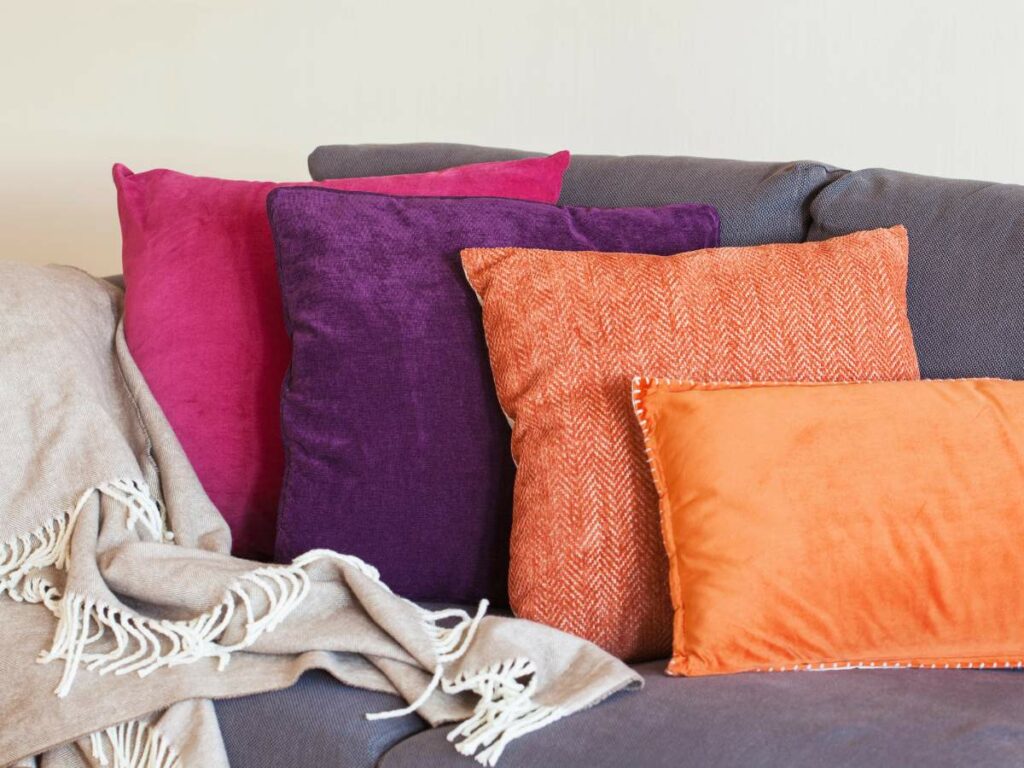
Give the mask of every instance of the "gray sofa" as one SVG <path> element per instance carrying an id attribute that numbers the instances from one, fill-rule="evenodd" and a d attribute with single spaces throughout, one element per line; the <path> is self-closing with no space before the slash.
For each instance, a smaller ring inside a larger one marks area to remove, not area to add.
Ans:
<path id="1" fill-rule="evenodd" d="M 647 685 L 640 692 L 619 694 L 598 707 L 520 739 L 508 748 L 499 765 L 508 768 L 692 768 L 747 766 L 818 768 L 825 766 L 890 766 L 912 767 L 1019 766 L 1024 764 L 1024 675 L 1014 671 L 959 671 L 897 670 L 755 674 L 687 679 L 664 677 L 662 661 L 639 665 Z M 391 697 L 344 688 L 323 672 L 307 674 L 293 689 L 217 703 L 222 730 L 233 767 L 346 768 L 466 768 L 476 763 L 457 754 L 445 738 L 449 728 L 430 729 L 414 715 L 399 721 L 367 722 L 362 713 L 401 705 Z"/>
<path id="2" fill-rule="evenodd" d="M 695 158 L 583 156 L 573 157 L 561 202 L 576 205 L 647 205 L 686 201 L 713 203 L 721 212 L 723 245 L 736 245 L 824 238 L 860 229 L 905 224 L 911 246 L 908 307 L 924 377 L 995 376 L 1024 379 L 1024 187 L 934 178 L 877 169 L 850 172 L 817 162 L 753 163 Z M 502 758 L 502 766 L 608 766 L 1015 766 L 1024 765 L 1024 676 L 1012 671 L 853 671 L 681 679 L 662 676 L 662 661 L 639 666 L 648 684 L 642 692 L 617 695 L 598 707 L 515 742 Z M 345 688 L 322 673 L 310 673 L 291 689 L 217 703 L 231 764 L 251 768 L 277 766 L 350 768 L 472 765 L 445 741 L 446 729 L 428 729 L 418 717 L 368 723 L 361 714 L 402 705 L 392 697 Z M 449 144 L 320 146 L 309 158 L 314 179 L 420 172 L 466 163 L 522 157 L 537 153 Z"/>

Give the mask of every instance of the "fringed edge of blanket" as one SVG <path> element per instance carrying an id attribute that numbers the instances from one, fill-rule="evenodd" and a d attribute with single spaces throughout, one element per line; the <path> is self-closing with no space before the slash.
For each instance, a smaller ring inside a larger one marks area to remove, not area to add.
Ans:
<path id="1" fill-rule="evenodd" d="M 494 766 L 510 742 L 522 736 L 546 726 L 570 714 L 570 710 L 538 704 L 532 698 L 537 686 L 536 667 L 532 661 L 522 656 L 494 664 L 473 674 L 462 673 L 453 679 L 442 681 L 443 691 L 451 694 L 468 691 L 480 696 L 473 715 L 454 728 L 446 738 L 451 742 L 462 739 L 455 747 L 463 755 L 473 755 L 481 765 Z"/>
<path id="2" fill-rule="evenodd" d="M 0 545 L 0 598 L 6 593 L 12 600 L 43 604 L 59 619 L 51 648 L 40 653 L 39 663 L 64 660 L 64 671 L 55 692 L 59 698 L 67 696 L 81 667 L 103 674 L 146 676 L 161 668 L 191 663 L 206 658 L 217 658 L 219 671 L 228 664 L 232 653 L 250 647 L 263 634 L 276 628 L 304 599 L 312 586 L 305 567 L 318 560 L 333 560 L 349 564 L 388 591 L 377 570 L 356 557 L 325 550 L 311 550 L 287 565 L 261 566 L 239 578 L 226 591 L 220 605 L 192 619 L 173 621 L 144 617 L 70 590 L 63 593 L 45 578 L 31 573 L 50 566 L 65 570 L 76 521 L 89 498 L 98 492 L 120 502 L 128 508 L 127 528 L 141 525 L 154 540 L 168 542 L 173 539 L 163 506 L 140 480 L 121 479 L 96 485 L 84 492 L 70 510 L 49 520 L 37 530 Z M 535 664 L 524 656 L 496 663 L 475 673 L 446 678 L 445 670 L 467 652 L 489 604 L 483 599 L 474 616 L 461 609 L 426 610 L 406 600 L 419 611 L 425 631 L 434 643 L 436 666 L 431 681 L 418 698 L 403 709 L 366 715 L 370 720 L 397 717 L 417 711 L 438 688 L 450 694 L 469 692 L 480 697 L 472 715 L 447 735 L 460 753 L 474 757 L 482 765 L 494 766 L 509 742 L 570 714 L 569 710 L 536 704 L 532 698 L 537 686 Z M 134 721 L 93 733 L 94 746 L 106 738 L 113 746 L 114 768 L 178 768 L 177 758 L 157 743 L 156 731 Z M 244 614 L 243 637 L 231 645 L 220 642 L 236 614 Z M 91 653 L 94 644 L 114 637 L 114 648 Z M 252 597 L 263 594 L 266 609 L 258 616 Z M 117 750 L 130 743 L 132 763 Z"/>
<path id="3" fill-rule="evenodd" d="M 423 611 L 427 632 L 437 639 L 437 664 L 432 680 L 416 700 L 401 709 L 365 715 L 371 720 L 399 717 L 417 711 L 438 688 L 449 694 L 472 693 L 479 697 L 472 714 L 449 733 L 447 738 L 450 743 L 462 738 L 454 747 L 462 754 L 474 757 L 481 765 L 494 766 L 506 748 L 513 740 L 570 714 L 570 710 L 537 704 L 532 698 L 537 688 L 536 666 L 529 658 L 519 657 L 499 662 L 473 673 L 462 672 L 452 678 L 445 677 L 446 668 L 467 652 L 488 605 L 484 599 L 473 617 L 461 609 L 448 609 L 434 612 Z M 459 621 L 450 628 L 441 627 L 437 622 L 456 617 Z"/>
<path id="4" fill-rule="evenodd" d="M 72 538 L 78 518 L 87 501 L 96 493 L 106 495 L 122 503 L 130 511 L 126 524 L 130 531 L 140 524 L 157 541 L 171 541 L 173 536 L 168 527 L 165 511 L 161 503 L 153 498 L 145 484 L 137 480 L 119 479 L 91 487 L 81 494 L 75 505 L 66 511 L 51 518 L 34 531 L 0 543 L 0 596 L 6 593 L 15 601 L 28 600 L 33 591 L 21 584 L 32 572 L 53 566 L 61 570 L 66 569 Z"/>
<path id="5" fill-rule="evenodd" d="M 92 755 L 99 765 L 111 768 L 182 768 L 180 757 L 164 736 L 151 724 L 137 720 L 133 720 L 92 733 L 89 737 Z"/>

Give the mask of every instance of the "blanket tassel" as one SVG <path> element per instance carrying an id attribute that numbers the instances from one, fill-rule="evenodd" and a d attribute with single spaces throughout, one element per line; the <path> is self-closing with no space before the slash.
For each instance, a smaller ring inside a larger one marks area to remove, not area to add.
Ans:
<path id="1" fill-rule="evenodd" d="M 308 551 L 289 566 L 262 566 L 236 580 L 217 607 L 189 621 L 158 620 L 137 615 L 71 591 L 63 594 L 45 578 L 31 573 L 49 566 L 65 569 L 76 521 L 90 495 L 100 492 L 121 502 L 128 509 L 127 528 L 141 526 L 157 541 L 171 541 L 165 512 L 142 482 L 121 479 L 88 489 L 70 511 L 49 521 L 37 531 L 0 545 L 0 593 L 19 601 L 44 604 L 59 618 L 52 648 L 40 654 L 40 663 L 63 659 L 66 666 L 56 693 L 66 697 L 81 666 L 101 673 L 148 675 L 156 669 L 213 657 L 223 669 L 233 652 L 250 647 L 261 635 L 274 629 L 304 600 L 312 585 L 304 569 L 317 560 L 335 560 L 353 566 L 385 588 L 376 570 L 359 559 L 323 550 Z M 528 658 L 520 657 L 499 662 L 476 672 L 445 678 L 445 670 L 467 653 L 489 603 L 483 599 L 473 617 L 461 609 L 421 610 L 424 628 L 435 644 L 435 672 L 418 699 L 402 709 L 366 715 L 373 720 L 403 716 L 419 710 L 438 689 L 450 694 L 471 693 L 480 697 L 472 714 L 447 735 L 460 753 L 472 756 L 482 765 L 494 766 L 510 742 L 565 716 L 569 711 L 535 703 L 536 667 Z M 112 768 L 180 768 L 180 760 L 161 735 L 146 724 L 134 721 L 97 732 L 90 737 L 96 761 Z M 226 645 L 223 636 L 238 613 L 243 614 L 242 638 Z M 113 640 L 100 653 L 92 650 L 91 646 L 104 638 Z M 254 602 L 258 596 L 265 607 L 259 611 Z M 109 745 L 113 763 L 106 753 L 105 742 Z M 442 624 L 456 618 L 454 626 Z"/>
<path id="2" fill-rule="evenodd" d="M 100 766 L 112 768 L 181 768 L 181 762 L 178 755 L 161 733 L 149 724 L 138 721 L 131 721 L 98 731 L 89 735 L 92 755 Z"/>
<path id="3" fill-rule="evenodd" d="M 472 756 L 482 765 L 494 767 L 509 743 L 518 738 L 543 727 L 569 714 L 559 708 L 537 704 L 531 699 L 537 688 L 536 666 L 530 659 L 519 657 L 494 664 L 473 674 L 462 673 L 452 680 L 442 681 L 442 689 L 449 694 L 472 692 L 480 697 L 473 714 L 450 732 L 446 738 L 451 742 L 461 739 L 454 747 L 462 754 Z"/>
<path id="4" fill-rule="evenodd" d="M 561 718 L 568 714 L 557 708 L 537 704 L 531 699 L 537 688 L 536 667 L 532 660 L 522 657 L 498 662 L 475 673 L 461 673 L 451 679 L 444 678 L 445 667 L 459 659 L 467 652 L 487 607 L 487 600 L 482 600 L 474 617 L 459 608 L 440 611 L 423 611 L 428 633 L 436 640 L 437 664 L 431 681 L 417 699 L 405 707 L 391 711 L 366 714 L 367 719 L 376 720 L 403 716 L 417 711 L 438 688 L 449 694 L 468 692 L 478 695 L 479 699 L 472 715 L 454 728 L 446 738 L 451 742 L 461 739 L 454 747 L 462 754 L 474 757 L 481 765 L 494 766 L 510 742 Z M 459 618 L 458 624 L 444 628 L 439 622 L 449 618 Z"/>
<path id="5" fill-rule="evenodd" d="M 40 653 L 39 663 L 64 660 L 64 671 L 55 692 L 61 698 L 67 696 L 81 667 L 100 673 L 148 675 L 160 668 L 193 662 L 203 658 L 217 658 L 219 670 L 225 668 L 233 652 L 251 647 L 261 635 L 274 630 L 306 597 L 312 585 L 305 568 L 318 560 L 335 560 L 357 568 L 368 577 L 379 582 L 379 572 L 357 558 L 322 550 L 307 551 L 289 566 L 262 566 L 238 578 L 227 590 L 219 606 L 191 620 L 163 620 L 145 617 L 70 590 L 63 593 L 38 571 L 48 567 L 66 569 L 76 523 L 92 494 L 105 495 L 121 503 L 127 509 L 126 526 L 130 531 L 141 525 L 155 541 L 172 541 L 164 508 L 140 480 L 120 479 L 96 485 L 83 493 L 71 509 L 47 522 L 36 531 L 0 545 L 0 595 L 7 594 L 16 601 L 43 604 L 59 619 L 51 649 Z M 236 616 L 244 617 L 238 641 L 228 644 L 223 639 Z M 106 643 L 103 651 L 93 651 L 94 644 Z"/>

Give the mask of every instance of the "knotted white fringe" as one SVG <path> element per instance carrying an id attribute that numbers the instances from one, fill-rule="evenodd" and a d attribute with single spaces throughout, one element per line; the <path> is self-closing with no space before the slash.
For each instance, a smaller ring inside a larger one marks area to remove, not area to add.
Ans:
<path id="1" fill-rule="evenodd" d="M 250 647 L 261 635 L 274 629 L 304 600 L 312 585 L 304 569 L 317 560 L 330 559 L 349 564 L 388 591 L 377 570 L 356 557 L 315 549 L 295 559 L 290 566 L 262 566 L 236 580 L 217 607 L 189 621 L 173 621 L 145 618 L 69 590 L 64 596 L 45 578 L 28 574 L 50 566 L 66 569 L 74 527 L 85 504 L 94 493 L 104 494 L 123 503 L 130 511 L 125 525 L 132 531 L 139 524 L 157 541 L 172 541 L 164 509 L 141 481 L 117 480 L 85 490 L 71 510 L 50 520 L 34 532 L 0 545 L 0 596 L 6 593 L 15 600 L 43 604 L 59 619 L 52 648 L 40 654 L 40 663 L 63 659 L 66 667 L 55 693 L 66 697 L 81 666 L 100 673 L 149 675 L 157 669 L 217 657 L 219 670 L 225 668 L 233 652 Z M 372 720 L 402 716 L 419 710 L 438 688 L 450 694 L 470 692 L 480 697 L 472 715 L 447 735 L 459 752 L 493 767 L 511 741 L 567 715 L 563 709 L 536 704 L 531 698 L 537 687 L 536 666 L 524 656 L 496 663 L 473 674 L 463 673 L 446 680 L 444 670 L 468 651 L 489 603 L 483 599 L 472 617 L 463 609 L 419 610 L 425 630 L 434 643 L 436 664 L 432 680 L 417 699 L 402 709 L 366 715 Z M 114 756 L 113 768 L 179 768 L 180 761 L 160 735 L 145 724 L 133 721 L 91 735 L 94 754 L 101 765 L 108 765 L 102 739 L 109 740 Z M 242 639 L 232 645 L 219 642 L 239 610 L 245 614 Z M 91 645 L 112 636 L 116 647 L 102 652 L 88 652 Z M 267 609 L 258 617 L 251 597 L 261 593 L 267 600 Z M 441 623 L 454 618 L 458 621 L 450 627 Z"/>
<path id="2" fill-rule="evenodd" d="M 179 756 L 159 731 L 147 723 L 136 721 L 130 721 L 125 723 L 98 731 L 90 735 L 90 745 L 93 758 L 102 766 L 113 768 L 182 768 Z M 112 760 L 108 757 L 106 748 L 109 744 Z"/>
<path id="3" fill-rule="evenodd" d="M 72 536 L 80 514 L 89 498 L 96 492 L 118 500 L 130 511 L 125 524 L 131 531 L 140 524 L 156 541 L 172 540 L 162 505 L 153 498 L 145 484 L 134 480 L 118 480 L 94 486 L 82 494 L 71 510 L 51 520 L 32 533 L 17 538 L 0 548 L 0 595 L 6 592 L 13 600 L 44 604 L 59 619 L 51 649 L 40 654 L 40 664 L 63 659 L 66 667 L 55 693 L 64 698 L 69 692 L 81 665 L 100 673 L 147 675 L 160 668 L 188 663 L 204 658 L 217 658 L 219 670 L 228 664 L 232 652 L 250 647 L 264 633 L 276 628 L 308 594 L 311 584 L 304 567 L 317 560 L 334 559 L 352 564 L 368 577 L 379 582 L 379 572 L 356 558 L 322 550 L 313 550 L 296 559 L 290 566 L 263 566 L 239 578 L 226 592 L 222 601 L 216 608 L 188 621 L 169 621 L 143 617 L 71 590 L 63 594 L 43 576 L 29 576 L 32 572 L 51 566 L 66 570 Z M 219 642 L 238 612 L 245 614 L 242 638 L 230 645 Z M 115 647 L 99 652 L 89 652 L 91 646 L 112 637 Z M 262 594 L 267 600 L 266 610 L 257 617 L 253 597 Z"/>
<path id="4" fill-rule="evenodd" d="M 476 614 L 471 618 L 465 610 L 454 608 L 435 611 L 430 611 L 417 607 L 421 612 L 425 631 L 433 639 L 436 658 L 436 665 L 431 681 L 417 699 L 405 707 L 389 711 L 365 714 L 368 720 L 397 718 L 417 711 L 437 689 L 442 682 L 446 666 L 462 657 L 468 650 L 489 603 L 485 598 L 480 602 Z M 446 627 L 438 623 L 450 618 L 460 619 L 454 626 Z"/>
<path id="5" fill-rule="evenodd" d="M 447 734 L 450 742 L 463 738 L 455 747 L 461 754 L 473 756 L 481 765 L 494 766 L 510 742 L 524 735 L 541 728 L 569 714 L 561 708 L 537 704 L 531 699 L 537 688 L 536 667 L 528 658 L 519 657 L 494 664 L 473 674 L 461 673 L 453 679 L 442 681 L 442 689 L 447 693 L 472 692 L 480 697 L 472 715 Z M 485 748 L 476 754 L 481 747 Z"/>
<path id="6" fill-rule="evenodd" d="M 143 617 L 71 591 L 53 603 L 59 621 L 52 648 L 40 654 L 39 663 L 46 663 L 58 659 L 65 660 L 65 669 L 55 693 L 62 698 L 68 694 L 81 667 L 103 674 L 112 673 L 119 675 L 134 673 L 144 677 L 161 668 L 191 663 L 204 658 L 217 658 L 219 671 L 227 667 L 232 653 L 251 647 L 264 633 L 272 631 L 304 600 L 312 585 L 304 569 L 316 560 L 333 559 L 352 564 L 371 579 L 380 580 L 377 572 L 358 559 L 324 550 L 313 550 L 301 556 L 287 566 L 263 566 L 242 576 L 228 588 L 219 606 L 190 620 L 169 621 Z M 221 640 L 238 613 L 244 614 L 241 639 L 229 645 Z M 90 645 L 110 637 L 114 637 L 115 647 L 100 652 L 88 653 Z M 267 608 L 258 616 L 253 599 L 257 594 L 266 598 Z M 45 585 L 38 590 L 44 604 L 54 589 Z"/>
<path id="7" fill-rule="evenodd" d="M 437 664 L 432 680 L 416 700 L 403 708 L 385 712 L 366 714 L 367 719 L 374 720 L 404 716 L 418 710 L 438 688 L 451 695 L 469 691 L 480 697 L 473 714 L 450 732 L 446 738 L 451 742 L 463 738 L 454 748 L 462 754 L 474 757 L 481 765 L 494 766 L 510 742 L 521 736 L 545 726 L 565 716 L 567 712 L 561 709 L 537 704 L 531 699 L 537 687 L 536 666 L 529 658 L 519 657 L 496 663 L 473 674 L 463 672 L 451 679 L 443 677 L 446 666 L 459 659 L 467 652 L 487 607 L 487 601 L 483 600 L 472 618 L 460 608 L 433 612 L 423 611 L 427 629 L 437 644 Z M 440 627 L 437 622 L 453 617 L 460 620 L 451 628 Z"/>
<path id="8" fill-rule="evenodd" d="M 165 512 L 161 504 L 152 497 L 147 486 L 138 480 L 120 479 L 97 485 L 83 492 L 74 506 L 69 510 L 51 519 L 32 532 L 0 544 L 0 596 L 7 592 L 13 600 L 20 601 L 25 598 L 18 586 L 26 576 L 34 571 L 53 566 L 62 570 L 66 568 L 71 539 L 79 516 L 87 501 L 96 493 L 109 496 L 125 505 L 130 510 L 126 523 L 128 529 L 133 531 L 138 523 L 157 541 L 171 541 L 173 536 L 168 528 Z"/>

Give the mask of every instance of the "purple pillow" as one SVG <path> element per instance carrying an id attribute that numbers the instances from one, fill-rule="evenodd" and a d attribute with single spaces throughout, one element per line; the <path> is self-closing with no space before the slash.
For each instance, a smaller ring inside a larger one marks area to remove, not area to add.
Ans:
<path id="1" fill-rule="evenodd" d="M 718 245 L 719 218 L 710 206 L 682 204 L 653 208 L 572 208 L 494 198 L 415 198 L 302 187 L 277 188 L 267 197 L 287 324 L 294 352 L 282 393 L 282 427 L 286 466 L 279 509 L 276 556 L 284 562 L 311 548 L 329 548 L 359 556 L 380 569 L 383 579 L 398 593 L 413 599 L 464 602 L 489 597 L 505 605 L 514 467 L 510 452 L 510 429 L 498 405 L 484 339 L 479 304 L 462 271 L 458 252 L 465 247 L 518 246 L 573 250 L 636 251 L 666 254 Z"/>

